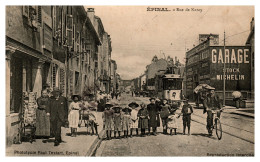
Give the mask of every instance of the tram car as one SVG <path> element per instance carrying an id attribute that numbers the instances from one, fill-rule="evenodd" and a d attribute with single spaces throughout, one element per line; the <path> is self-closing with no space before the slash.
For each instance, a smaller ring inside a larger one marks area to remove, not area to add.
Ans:
<path id="1" fill-rule="evenodd" d="M 166 98 L 173 109 L 174 108 L 179 108 L 182 100 L 183 82 L 183 78 L 178 74 L 163 74 L 161 75 L 157 75 L 156 77 L 155 90 L 158 98 L 162 99 Z"/>

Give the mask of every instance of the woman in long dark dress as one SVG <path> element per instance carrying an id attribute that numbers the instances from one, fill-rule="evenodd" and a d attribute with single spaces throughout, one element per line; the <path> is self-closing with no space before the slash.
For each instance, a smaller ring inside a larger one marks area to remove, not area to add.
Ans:
<path id="1" fill-rule="evenodd" d="M 41 98 L 40 96 L 37 100 L 37 103 L 38 107 L 36 111 L 36 130 L 35 134 L 36 136 L 45 137 L 49 137 L 50 135 L 50 119 L 48 114 L 47 116 L 46 109 L 49 103 L 49 98 L 47 90 L 45 89 L 46 90 L 42 90 Z"/>
<path id="2" fill-rule="evenodd" d="M 148 131 L 150 132 L 150 127 L 152 127 L 153 135 L 157 136 L 155 135 L 157 135 L 156 131 L 157 131 L 158 124 L 160 121 L 159 117 L 158 116 L 160 107 L 159 109 L 159 107 L 155 102 L 155 98 L 150 98 L 150 101 L 151 103 L 147 105 L 147 109 L 149 114 L 149 127 Z"/>

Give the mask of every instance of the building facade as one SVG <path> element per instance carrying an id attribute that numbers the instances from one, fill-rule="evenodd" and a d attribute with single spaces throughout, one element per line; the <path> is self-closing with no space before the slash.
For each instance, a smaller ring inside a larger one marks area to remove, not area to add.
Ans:
<path id="1" fill-rule="evenodd" d="M 191 99 L 195 97 L 193 92 L 194 88 L 200 84 L 205 83 L 216 88 L 216 94 L 217 92 L 222 100 L 223 96 L 224 78 L 225 80 L 225 92 L 226 100 L 232 100 L 232 91 L 241 91 L 244 98 L 247 99 L 251 98 L 251 92 L 252 88 L 250 83 L 251 81 L 251 63 L 250 48 L 246 46 L 225 46 L 225 53 L 224 51 L 224 47 L 216 45 L 215 37 L 208 36 L 208 39 L 201 43 L 197 46 L 190 50 L 186 54 L 186 88 L 187 96 Z M 224 76 L 224 69 L 226 74 Z M 224 68 L 225 63 L 225 70 Z"/>
<path id="2" fill-rule="evenodd" d="M 44 87 L 48 84 L 51 88 L 58 87 L 62 90 L 63 96 L 69 97 L 74 94 L 83 95 L 87 93 L 91 93 L 96 94 L 100 87 L 102 81 L 106 81 L 104 88 L 109 90 L 109 81 L 111 73 L 111 55 L 112 49 L 110 36 L 101 28 L 102 24 L 101 19 L 95 16 L 93 8 L 86 9 L 82 6 L 6 6 L 6 135 L 7 147 L 19 139 L 20 118 L 22 107 L 22 97 L 24 92 L 36 92 L 39 98 Z M 116 76 L 116 63 L 113 70 L 113 75 Z M 101 50 L 100 47 L 104 38 L 104 45 Z M 100 65 L 104 64 L 102 69 Z"/>

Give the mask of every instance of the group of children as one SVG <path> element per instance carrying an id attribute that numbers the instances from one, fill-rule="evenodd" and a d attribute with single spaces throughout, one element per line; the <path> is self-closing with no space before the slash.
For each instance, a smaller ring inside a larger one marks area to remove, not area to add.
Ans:
<path id="1" fill-rule="evenodd" d="M 96 116 L 97 104 L 95 101 L 90 99 L 88 102 L 87 97 L 88 96 L 83 97 L 83 101 L 80 101 L 80 96 L 78 95 L 74 95 L 73 94 L 72 99 L 73 100 L 69 107 L 69 114 L 68 116 L 69 126 L 71 129 L 71 137 L 76 137 L 77 133 L 77 128 L 80 127 L 81 127 L 83 121 L 88 130 L 90 127 L 92 131 L 92 133 L 91 135 L 93 135 L 95 131 L 95 134 L 98 135 L 98 124 L 96 120 Z"/>
<path id="2" fill-rule="evenodd" d="M 114 132 L 114 138 L 121 138 L 121 131 L 124 138 L 132 137 L 133 131 L 135 130 L 137 136 L 139 133 L 139 129 L 141 129 L 141 136 L 145 136 L 145 131 L 147 128 L 150 134 L 150 126 L 149 122 L 150 116 L 146 106 L 143 102 L 140 106 L 136 102 L 132 102 L 126 107 L 122 108 L 119 104 L 115 103 L 109 103 L 109 102 L 105 104 L 105 109 L 102 115 L 103 121 L 103 127 L 106 132 L 107 139 L 110 140 L 111 138 L 112 132 Z M 68 116 L 69 126 L 71 129 L 71 136 L 76 137 L 77 132 L 77 128 L 81 126 L 82 122 L 84 121 L 86 128 L 90 127 L 92 131 L 92 136 L 94 133 L 98 136 L 98 124 L 96 121 L 96 115 L 97 103 L 93 100 L 87 100 L 87 97 L 83 97 L 83 101 L 80 101 L 80 96 L 74 94 L 72 97 L 73 102 L 69 105 L 69 114 Z M 177 119 L 183 114 L 183 134 L 185 134 L 186 127 L 188 127 L 188 135 L 190 135 L 190 129 L 191 115 L 193 112 L 192 106 L 188 102 L 188 98 L 183 101 L 182 109 L 180 114 L 176 114 L 177 109 L 173 109 L 167 104 L 167 100 L 165 98 L 160 106 L 160 114 L 163 126 L 163 133 L 166 134 L 168 129 L 170 130 L 170 135 L 173 135 L 173 129 L 176 136 L 177 132 Z"/>
<path id="3" fill-rule="evenodd" d="M 124 137 L 127 138 L 130 132 L 130 136 L 132 136 L 132 133 L 133 129 L 136 129 L 136 133 L 138 134 L 138 111 L 135 109 L 139 106 L 137 103 L 133 102 L 128 105 L 129 107 L 122 108 L 117 104 L 108 103 L 105 105 L 105 109 L 102 115 L 103 120 L 104 124 L 104 128 L 106 131 L 107 139 L 111 139 L 111 135 L 113 130 L 115 139 L 117 134 L 119 139 L 121 136 L 121 132 L 125 133 L 124 134 Z"/>
<path id="4" fill-rule="evenodd" d="M 108 103 L 105 105 L 105 109 L 102 116 L 103 119 L 104 129 L 106 132 L 106 136 L 107 140 L 110 140 L 113 132 L 115 138 L 119 138 L 123 137 L 125 138 L 132 137 L 134 129 L 136 131 L 136 135 L 140 134 L 139 133 L 139 129 L 141 129 L 141 137 L 145 137 L 145 131 L 147 128 L 150 134 L 149 118 L 150 120 L 149 113 L 145 104 L 143 102 L 140 106 L 140 109 L 138 109 L 139 105 L 135 102 L 131 102 L 128 107 L 122 108 L 118 104 Z M 173 129 L 176 136 L 177 132 L 177 119 L 183 114 L 183 134 L 185 134 L 186 127 L 188 127 L 188 135 L 190 135 L 190 130 L 191 114 L 194 111 L 186 98 L 183 102 L 182 109 L 180 114 L 176 114 L 176 109 L 171 109 L 169 105 L 167 104 L 167 100 L 163 100 L 163 104 L 160 105 L 161 109 L 160 113 L 163 124 L 164 134 L 167 134 L 167 129 L 171 130 L 170 131 L 170 135 L 173 135 Z M 164 113 L 164 107 L 170 113 Z M 121 136 L 121 132 L 123 132 L 123 136 Z"/>

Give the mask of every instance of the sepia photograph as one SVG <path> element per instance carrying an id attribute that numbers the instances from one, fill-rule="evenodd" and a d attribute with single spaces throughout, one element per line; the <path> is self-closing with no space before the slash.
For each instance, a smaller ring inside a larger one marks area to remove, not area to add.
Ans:
<path id="1" fill-rule="evenodd" d="M 168 5 L 164 6 L 144 5 L 120 6 L 112 5 L 108 6 L 74 5 L 5 5 L 5 149 L 5 156 L 10 157 L 113 157 L 223 157 L 255 157 L 255 21 L 255 6 L 215 6 L 211 5 L 181 6 Z"/>

